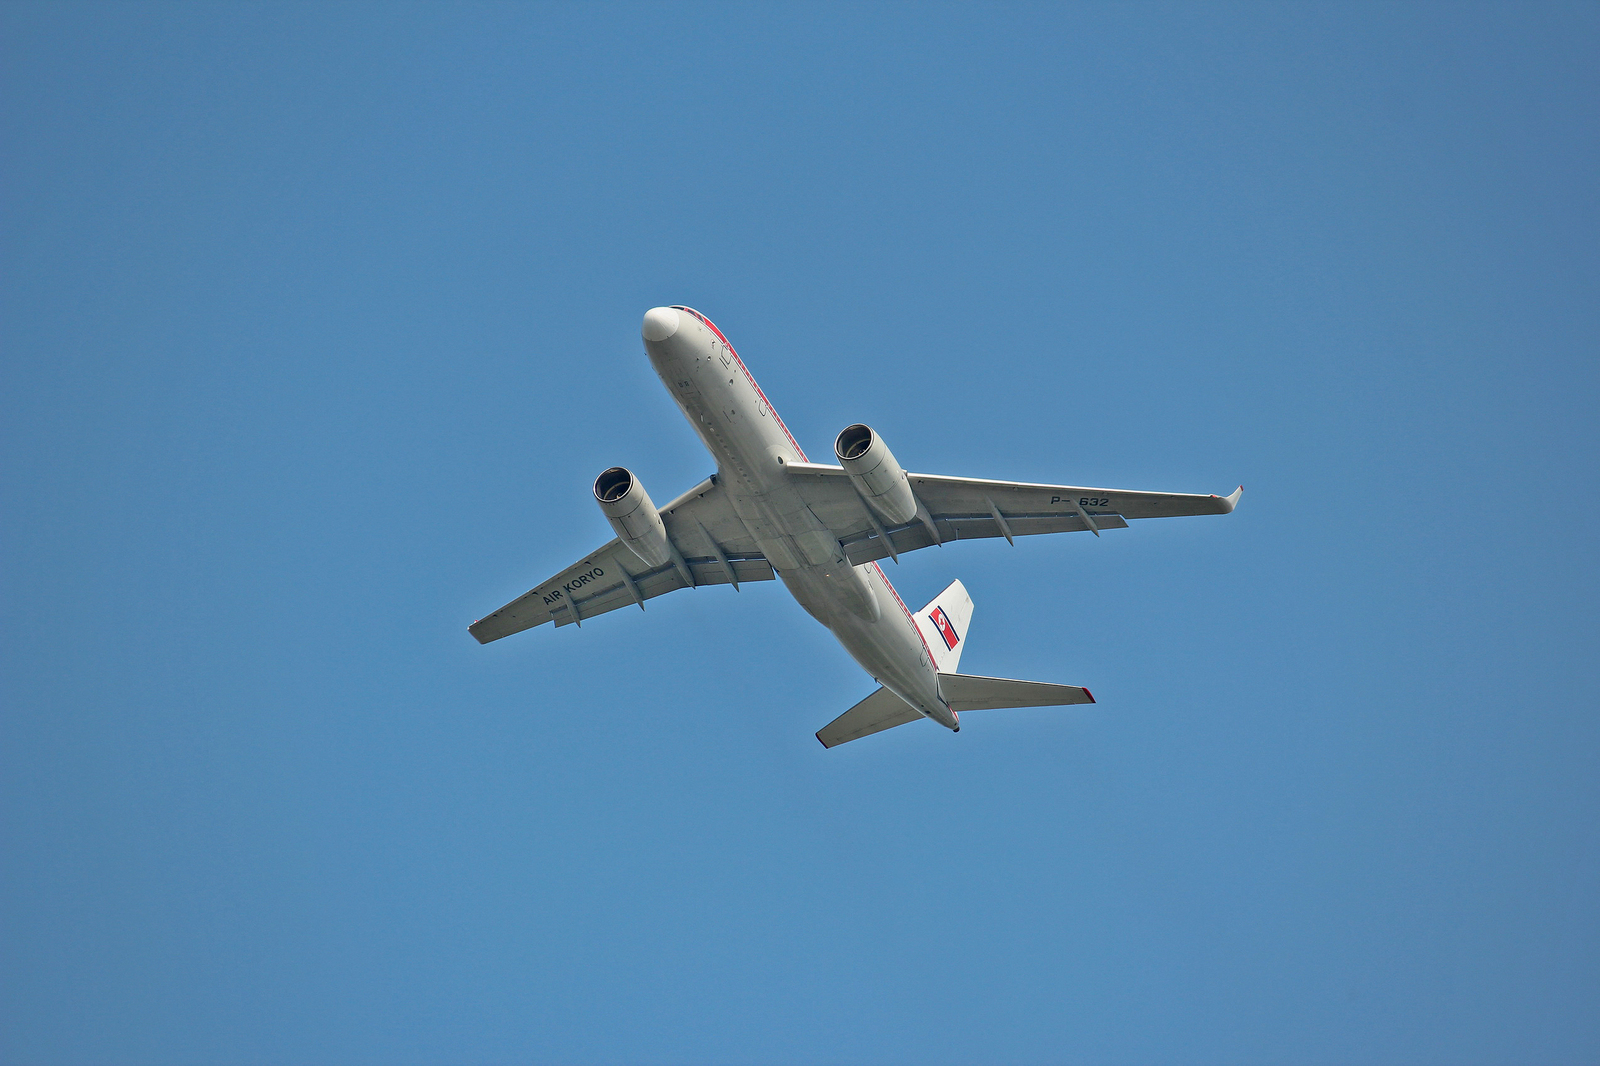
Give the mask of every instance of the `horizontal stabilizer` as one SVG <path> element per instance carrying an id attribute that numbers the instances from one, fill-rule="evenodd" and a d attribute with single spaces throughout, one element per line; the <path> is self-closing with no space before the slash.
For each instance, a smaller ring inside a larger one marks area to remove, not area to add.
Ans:
<path id="1" fill-rule="evenodd" d="M 1096 701 L 1086 688 L 1030 681 L 948 673 L 939 673 L 940 692 L 952 710 L 958 713 L 971 710 L 1090 704 Z"/>
<path id="2" fill-rule="evenodd" d="M 824 747 L 831 747 L 922 718 L 921 714 L 888 689 L 881 687 L 816 733 L 817 737 Z"/>

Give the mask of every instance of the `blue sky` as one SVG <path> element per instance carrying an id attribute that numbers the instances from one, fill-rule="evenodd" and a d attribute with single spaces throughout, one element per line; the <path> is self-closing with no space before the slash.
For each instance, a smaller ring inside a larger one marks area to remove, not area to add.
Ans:
<path id="1" fill-rule="evenodd" d="M 10 4 L 0 10 L 0 423 L 4 566 L 0 568 L 0 1055 L 8 1063 L 1577 1063 L 1600 1057 L 1596 346 L 1600 338 L 1600 10 L 1593 5 L 650 6 Z M 1234 516 L 1146 523 L 1113 534 L 947 545 L 886 569 L 914 605 L 960 576 L 977 603 L 964 670 L 1090 686 L 1097 706 L 973 714 L 960 736 L 919 724 L 825 752 L 811 734 L 873 685 L 776 583 L 681 593 L 586 624 L 476 646 L 464 626 L 610 537 L 588 489 L 601 468 L 626 463 L 662 501 L 710 473 L 709 460 L 651 372 L 636 332 L 644 309 L 687 302 L 715 318 L 813 457 L 850 421 L 874 424 L 910 470 L 1246 496 Z"/>

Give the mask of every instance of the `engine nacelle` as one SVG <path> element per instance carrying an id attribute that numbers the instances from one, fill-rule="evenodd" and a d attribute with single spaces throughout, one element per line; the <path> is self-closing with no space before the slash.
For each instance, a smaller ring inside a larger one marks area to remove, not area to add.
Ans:
<path id="1" fill-rule="evenodd" d="M 860 493 L 878 513 L 895 525 L 912 521 L 917 515 L 918 505 L 906 475 L 880 437 L 869 427 L 863 424 L 855 424 L 842 431 L 836 439 L 835 452 L 841 464 Z"/>
<path id="2" fill-rule="evenodd" d="M 636 477 L 627 468 L 613 467 L 603 472 L 595 481 L 594 493 L 602 511 L 622 542 L 647 565 L 653 567 L 663 565 L 672 559 L 672 551 L 660 514 Z"/>

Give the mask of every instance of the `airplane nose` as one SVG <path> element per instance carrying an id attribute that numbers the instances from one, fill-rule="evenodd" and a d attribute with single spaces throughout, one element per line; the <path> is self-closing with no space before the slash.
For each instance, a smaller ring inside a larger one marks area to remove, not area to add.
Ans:
<path id="1" fill-rule="evenodd" d="M 669 307 L 655 307 L 646 312 L 643 319 L 642 334 L 646 341 L 662 341 L 674 335 L 679 328 L 680 320 L 679 312 Z"/>

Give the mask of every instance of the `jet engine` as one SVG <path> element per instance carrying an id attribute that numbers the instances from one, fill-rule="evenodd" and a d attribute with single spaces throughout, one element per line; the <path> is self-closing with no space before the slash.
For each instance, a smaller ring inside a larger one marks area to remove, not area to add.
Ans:
<path id="1" fill-rule="evenodd" d="M 622 542 L 648 566 L 655 567 L 667 563 L 672 557 L 671 547 L 659 512 L 636 477 L 627 468 L 613 467 L 603 472 L 595 481 L 594 493 L 602 511 Z"/>
<path id="2" fill-rule="evenodd" d="M 842 431 L 836 439 L 835 452 L 841 464 L 864 499 L 881 515 L 893 524 L 904 524 L 916 517 L 918 505 L 905 473 L 882 440 L 871 428 L 863 424 L 854 424 Z"/>

